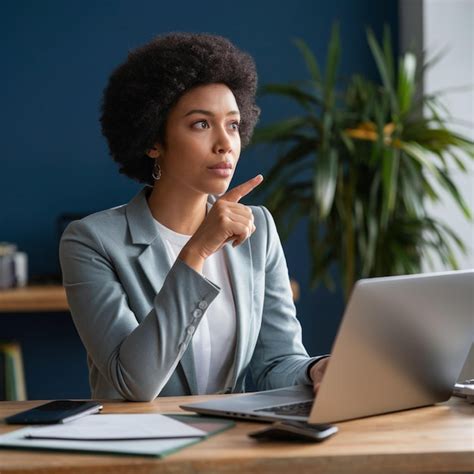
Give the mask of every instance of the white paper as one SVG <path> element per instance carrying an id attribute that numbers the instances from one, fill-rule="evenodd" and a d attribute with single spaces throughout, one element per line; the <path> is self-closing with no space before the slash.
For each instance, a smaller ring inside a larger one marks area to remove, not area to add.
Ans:
<path id="1" fill-rule="evenodd" d="M 23 431 L 24 438 L 71 440 L 111 440 L 130 440 L 161 439 L 206 437 L 206 432 L 160 414 L 98 414 L 83 417 L 75 421 L 64 424 L 51 426 L 29 427 Z"/>
<path id="2" fill-rule="evenodd" d="M 198 441 L 201 438 L 163 439 L 131 440 L 114 440 L 102 441 L 80 440 L 34 439 L 26 438 L 24 436 L 29 429 L 24 428 L 0 436 L 0 447 L 7 448 L 16 448 L 46 450 L 58 450 L 84 452 L 139 455 L 161 457 L 183 447 Z"/>

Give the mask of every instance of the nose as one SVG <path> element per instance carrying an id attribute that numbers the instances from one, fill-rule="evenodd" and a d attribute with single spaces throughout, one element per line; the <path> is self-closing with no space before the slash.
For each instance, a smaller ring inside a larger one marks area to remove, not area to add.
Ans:
<path id="1" fill-rule="evenodd" d="M 230 137 L 226 130 L 222 129 L 218 132 L 215 140 L 213 149 L 213 153 L 225 155 L 232 151 L 232 142 Z"/>

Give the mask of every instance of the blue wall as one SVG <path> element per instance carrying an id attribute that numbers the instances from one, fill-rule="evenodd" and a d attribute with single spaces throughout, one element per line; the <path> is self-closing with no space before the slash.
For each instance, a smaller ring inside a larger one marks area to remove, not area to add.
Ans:
<path id="1" fill-rule="evenodd" d="M 302 38 L 311 45 L 320 61 L 324 61 L 331 23 L 339 19 L 343 51 L 341 73 L 345 75 L 356 71 L 377 77 L 365 41 L 365 27 L 370 26 L 380 35 L 384 23 L 390 24 L 395 39 L 398 32 L 397 0 L 336 0 L 329 2 L 310 0 L 295 0 L 291 2 L 247 1 L 235 3 L 209 2 L 161 2 L 150 0 L 129 0 L 69 2 L 56 0 L 42 1 L 12 1 L 2 9 L 1 26 L 3 115 L 1 131 L 0 178 L 0 240 L 15 242 L 29 255 L 31 275 L 55 274 L 58 269 L 56 220 L 61 213 L 87 213 L 125 203 L 138 191 L 139 186 L 118 174 L 116 166 L 108 156 L 105 142 L 101 136 L 98 121 L 98 113 L 101 94 L 111 70 L 125 59 L 128 50 L 145 42 L 156 34 L 171 31 L 201 31 L 222 34 L 253 55 L 256 61 L 261 84 L 303 78 L 307 74 L 302 60 L 291 42 L 291 38 Z M 30 398 L 88 396 L 84 353 L 67 314 L 0 316 L 0 338 L 16 338 L 23 343 Z M 332 294 L 323 289 L 311 293 L 307 287 L 308 272 L 304 230 L 301 226 L 292 238 L 284 244 L 291 275 L 298 280 L 302 288 L 302 297 L 298 304 L 299 317 L 304 327 L 304 342 L 311 353 L 329 352 L 342 310 L 341 293 Z M 233 183 L 237 183 L 267 169 L 272 157 L 270 149 L 263 158 L 261 150 L 247 150 L 243 155 Z M 262 111 L 261 124 L 288 114 L 291 105 L 265 97 L 259 101 Z"/>

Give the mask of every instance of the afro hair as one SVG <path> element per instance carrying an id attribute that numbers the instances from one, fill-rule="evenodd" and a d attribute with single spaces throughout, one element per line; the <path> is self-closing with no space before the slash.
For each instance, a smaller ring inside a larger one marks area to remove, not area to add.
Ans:
<path id="1" fill-rule="evenodd" d="M 151 42 L 130 52 L 126 61 L 113 72 L 104 91 L 100 121 L 103 134 L 107 140 L 111 156 L 120 166 L 120 172 L 140 182 L 149 184 L 153 183 L 152 175 L 153 161 L 145 154 L 156 142 L 164 144 L 166 120 L 170 110 L 182 95 L 196 86 L 214 83 L 223 83 L 233 92 L 241 114 L 240 133 L 242 146 L 248 145 L 260 111 L 255 102 L 257 79 L 255 64 L 251 56 L 235 47 L 230 41 L 220 36 L 207 34 L 173 33 L 154 38 Z"/>

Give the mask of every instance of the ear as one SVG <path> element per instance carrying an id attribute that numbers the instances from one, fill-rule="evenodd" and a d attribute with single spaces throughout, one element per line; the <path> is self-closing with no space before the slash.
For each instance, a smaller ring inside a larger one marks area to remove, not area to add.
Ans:
<path id="1" fill-rule="evenodd" d="M 157 142 L 153 147 L 146 151 L 146 153 L 149 157 L 154 159 L 158 158 L 161 154 L 162 149 L 161 148 L 161 147 Z"/>

